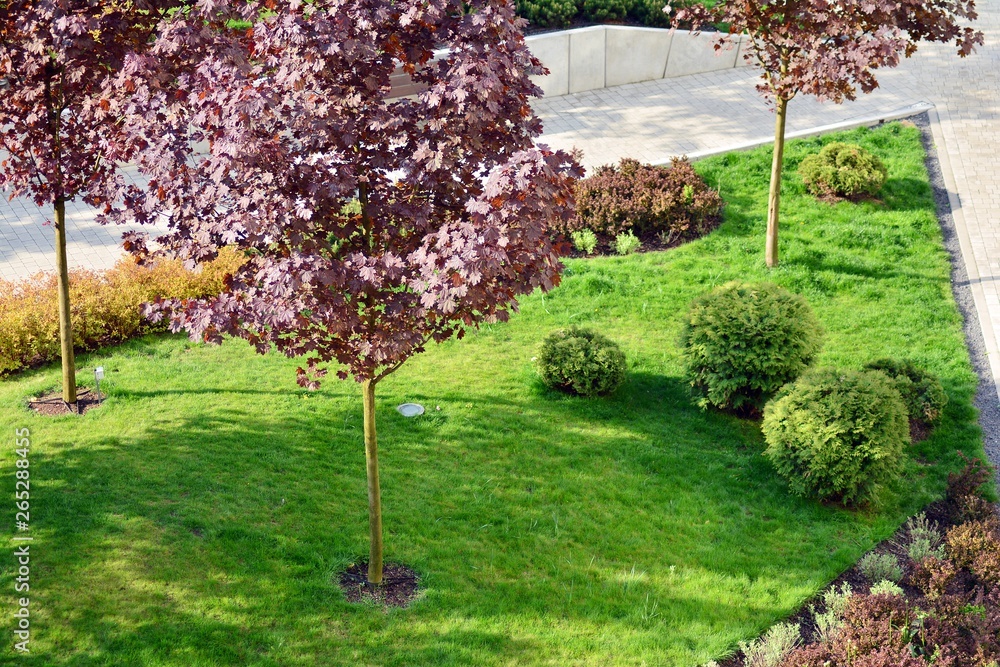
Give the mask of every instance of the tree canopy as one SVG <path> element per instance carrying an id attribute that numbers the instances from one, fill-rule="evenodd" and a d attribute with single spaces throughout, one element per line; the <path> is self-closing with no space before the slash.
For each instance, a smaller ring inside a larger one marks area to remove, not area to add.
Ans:
<path id="1" fill-rule="evenodd" d="M 124 192 L 119 168 L 130 159 L 130 143 L 123 132 L 120 97 L 131 92 L 112 84 L 128 56 L 150 47 L 161 18 L 180 2 L 149 0 L 100 2 L 96 0 L 0 0 L 0 188 L 11 198 L 29 195 L 38 206 L 48 206 L 53 213 L 58 284 L 63 375 L 63 399 L 68 405 L 77 403 L 66 254 L 65 202 L 80 198 L 88 205 L 106 208 Z"/>
<path id="2" fill-rule="evenodd" d="M 724 0 L 710 7 L 696 3 L 677 12 L 674 23 L 688 22 L 696 29 L 708 24 L 722 23 L 729 26 L 729 33 L 720 33 L 715 49 L 732 48 L 735 36 L 745 34 L 750 41 L 742 56 L 761 70 L 761 82 L 757 89 L 774 103 L 776 111 L 775 146 L 769 202 L 766 260 L 769 267 L 778 263 L 778 213 L 780 201 L 780 183 L 787 103 L 800 93 L 839 103 L 856 98 L 857 90 L 868 93 L 878 87 L 876 70 L 897 66 L 903 57 L 911 56 L 922 41 L 953 42 L 960 57 L 965 57 L 983 42 L 983 34 L 961 23 L 977 19 L 974 0 L 779 0 L 764 2 L 753 0 Z"/>
<path id="3" fill-rule="evenodd" d="M 197 263 L 213 258 L 223 246 L 236 247 L 247 259 L 217 298 L 157 304 L 154 313 L 170 315 L 172 326 L 212 342 L 228 334 L 247 340 L 262 353 L 274 348 L 291 357 L 306 357 L 297 381 L 314 389 L 330 364 L 363 384 L 371 539 L 369 582 L 382 581 L 381 512 L 375 427 L 374 386 L 432 341 L 442 341 L 486 320 L 506 320 L 520 295 L 557 285 L 562 267 L 549 233 L 550 224 L 573 214 L 572 187 L 581 170 L 572 156 L 534 143 L 542 128 L 529 103 L 542 92 L 528 78 L 543 69 L 526 48 L 512 2 L 490 0 L 339 0 L 283 3 L 204 0 L 165 24 L 152 51 L 128 59 L 117 84 L 132 91 L 125 128 L 138 149 L 137 164 L 149 179 L 148 187 L 132 186 L 109 220 L 147 222 L 164 216 L 169 226 L 156 251 Z M 400 67 L 427 89 L 409 98 L 391 98 L 391 74 Z M 142 234 L 132 234 L 126 245 L 140 257 L 151 251 Z"/>

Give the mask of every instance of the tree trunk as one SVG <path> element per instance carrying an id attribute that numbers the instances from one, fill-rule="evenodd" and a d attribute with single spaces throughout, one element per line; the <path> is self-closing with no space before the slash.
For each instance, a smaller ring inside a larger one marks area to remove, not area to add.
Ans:
<path id="1" fill-rule="evenodd" d="M 779 216 L 781 177 L 783 162 L 783 152 L 785 140 L 785 132 L 786 112 L 788 100 L 779 98 L 778 102 L 775 127 L 775 135 L 768 206 L 766 245 L 766 263 L 769 268 L 777 266 L 779 257 L 778 244 Z"/>
<path id="2" fill-rule="evenodd" d="M 73 335 L 71 318 L 67 253 L 66 248 L 65 200 L 57 199 L 54 206 L 55 246 L 56 250 L 59 327 L 61 350 L 63 400 L 68 404 L 75 404 L 77 400 L 73 343 Z"/>
<path id="3" fill-rule="evenodd" d="M 369 507 L 370 539 L 370 554 L 368 568 L 368 583 L 374 586 L 381 586 L 383 578 L 383 552 L 381 503 L 378 464 L 375 416 L 375 384 L 369 380 L 363 383 L 364 431 Z"/>

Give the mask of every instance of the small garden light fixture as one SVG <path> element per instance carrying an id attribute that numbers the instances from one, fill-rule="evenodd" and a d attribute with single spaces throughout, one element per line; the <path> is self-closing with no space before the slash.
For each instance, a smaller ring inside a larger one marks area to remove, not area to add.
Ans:
<path id="1" fill-rule="evenodd" d="M 397 410 L 405 417 L 413 417 L 418 416 L 424 413 L 424 408 L 422 405 L 415 403 L 405 403 L 397 406 Z"/>
<path id="2" fill-rule="evenodd" d="M 103 366 L 99 366 L 95 368 L 94 372 L 97 389 L 97 397 L 100 401 L 102 398 L 100 390 L 100 382 L 104 377 L 104 370 Z"/>

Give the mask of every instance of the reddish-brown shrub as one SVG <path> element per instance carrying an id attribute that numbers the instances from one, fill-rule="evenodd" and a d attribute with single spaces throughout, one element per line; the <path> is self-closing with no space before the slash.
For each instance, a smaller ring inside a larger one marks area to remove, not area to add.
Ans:
<path id="1" fill-rule="evenodd" d="M 859 655 L 849 663 L 837 663 L 841 664 L 848 664 L 852 667 L 928 667 L 928 663 L 919 657 L 913 655 L 909 647 L 884 647 L 867 653 Z"/>
<path id="2" fill-rule="evenodd" d="M 89 350 L 116 343 L 156 330 L 165 330 L 165 324 L 154 325 L 144 318 L 141 312 L 142 305 L 157 298 L 196 298 L 221 293 L 225 278 L 237 269 L 243 261 L 235 252 L 227 249 L 214 261 L 197 273 L 186 269 L 180 261 L 162 260 L 150 265 L 139 266 L 133 259 L 126 257 L 113 268 L 105 272 L 73 271 L 70 275 L 71 313 L 73 325 L 74 347 L 78 350 Z M 41 273 L 31 278 L 17 282 L 0 281 L 0 376 L 55 358 L 60 354 L 56 278 L 53 274 Z"/>
<path id="3" fill-rule="evenodd" d="M 921 647 L 925 654 L 936 656 L 933 663 L 957 667 L 981 667 L 1000 655 L 1000 643 L 997 638 L 1000 631 L 1000 602 L 995 593 L 984 596 L 980 589 L 962 594 L 947 595 L 935 600 L 922 620 Z"/>
<path id="4" fill-rule="evenodd" d="M 956 565 L 969 570 L 985 583 L 995 586 L 1000 584 L 1000 524 L 995 516 L 985 521 L 976 521 L 964 523 L 949 530 L 946 536 L 946 552 Z"/>
<path id="5" fill-rule="evenodd" d="M 916 587 L 929 599 L 933 600 L 942 597 L 947 591 L 949 586 L 956 576 L 957 570 L 955 566 L 950 560 L 928 557 L 915 564 L 913 569 L 909 576 L 910 583 Z"/>
<path id="6" fill-rule="evenodd" d="M 796 649 L 781 663 L 782 667 L 949 667 L 986 667 L 1000 663 L 1000 572 L 1000 521 L 993 514 L 988 521 L 971 522 L 952 528 L 945 539 L 948 558 L 927 557 L 915 565 L 909 581 L 926 595 L 921 599 L 908 599 L 902 595 L 855 595 L 849 598 L 843 617 L 843 625 L 835 637 L 826 644 L 819 643 Z"/>
<path id="7" fill-rule="evenodd" d="M 781 662 L 781 667 L 837 667 L 830 652 L 830 647 L 826 644 L 810 644 L 808 645 L 799 647 L 787 655 Z"/>
<path id="8" fill-rule="evenodd" d="M 978 522 L 968 522 L 951 528 L 946 535 L 946 552 L 958 567 L 970 568 L 977 558 L 982 552 L 990 549 L 996 542 L 996 523 Z"/>
<path id="9" fill-rule="evenodd" d="M 955 510 L 953 514 L 956 523 L 977 522 L 990 520 L 996 517 L 996 509 L 993 504 L 978 495 L 967 495 L 958 499 L 955 505 Z"/>
<path id="10" fill-rule="evenodd" d="M 781 663 L 781 667 L 835 667 L 829 645 L 817 643 L 800 647 L 792 651 Z"/>
<path id="11" fill-rule="evenodd" d="M 887 594 L 877 595 L 855 595 L 850 598 L 844 616 L 844 622 L 832 653 L 838 664 L 851 664 L 854 657 L 871 654 L 883 649 L 898 649 L 907 647 L 914 632 L 914 622 L 917 616 L 915 607 L 903 596 Z"/>
<path id="12" fill-rule="evenodd" d="M 646 165 L 632 159 L 623 159 L 618 166 L 606 165 L 597 168 L 594 175 L 578 182 L 576 196 L 576 216 L 557 231 L 567 234 L 589 228 L 604 242 L 612 240 L 619 234 L 630 231 L 643 239 L 658 235 L 667 243 L 699 237 L 708 231 L 717 223 L 723 204 L 721 197 L 694 170 L 686 158 L 674 158 L 669 168 Z"/>
<path id="13" fill-rule="evenodd" d="M 957 524 L 972 520 L 977 521 L 987 517 L 975 515 L 984 511 L 984 506 L 980 503 L 970 500 L 970 496 L 982 498 L 984 485 L 992 476 L 992 467 L 982 459 L 967 456 L 963 453 L 959 452 L 960 457 L 967 463 L 961 472 L 949 473 L 946 494 L 946 501 L 951 521 Z"/>

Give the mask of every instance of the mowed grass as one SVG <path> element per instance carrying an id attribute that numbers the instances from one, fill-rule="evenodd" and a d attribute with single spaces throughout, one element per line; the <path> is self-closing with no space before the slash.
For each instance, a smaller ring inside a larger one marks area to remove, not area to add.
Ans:
<path id="1" fill-rule="evenodd" d="M 794 169 L 821 140 L 793 142 L 787 150 L 781 267 L 770 272 L 763 266 L 763 227 L 770 153 L 764 149 L 706 160 L 697 167 L 728 201 L 725 224 L 708 237 L 669 252 L 569 261 L 564 283 L 550 294 L 527 297 L 512 321 L 433 348 L 380 385 L 378 417 L 387 555 L 418 570 L 425 591 L 409 609 L 389 611 L 346 603 L 335 581 L 340 569 L 367 553 L 367 517 L 360 394 L 355 383 L 330 381 L 315 393 L 294 385 L 295 360 L 256 355 L 241 340 L 210 348 L 179 337 L 150 337 L 79 359 L 82 379 L 99 363 L 108 370 L 106 405 L 82 417 L 40 418 L 23 408 L 26 398 L 59 383 L 55 365 L 0 383 L 4 515 L 13 536 L 14 428 L 31 429 L 31 655 L 17 656 L 17 664 L 54 666 L 129 665 L 157 666 L 696 665 L 725 654 L 792 611 L 942 490 L 947 472 L 961 465 L 955 450 L 983 454 L 972 398 L 976 380 L 969 364 L 916 129 L 896 125 L 826 138 L 861 142 L 885 159 L 890 175 L 882 203 L 822 205 L 805 195 Z M 758 424 L 695 408 L 682 377 L 677 338 L 686 304 L 699 293 L 734 279 L 774 281 L 807 297 L 827 331 L 821 363 L 852 367 L 884 355 L 909 356 L 940 375 L 950 398 L 943 421 L 930 439 L 910 448 L 901 483 L 883 492 L 877 506 L 854 512 L 792 497 L 766 461 Z M 621 343 L 629 358 L 630 380 L 611 398 L 578 400 L 543 389 L 530 361 L 547 332 L 573 324 L 593 327 Z M 14 562 L 12 541 L 2 561 L 2 626 L 12 627 Z M 417 419 L 404 419 L 393 408 L 404 401 L 420 401 L 429 411 Z M 0 657 L 14 661 L 11 636 L 5 629 Z"/>

